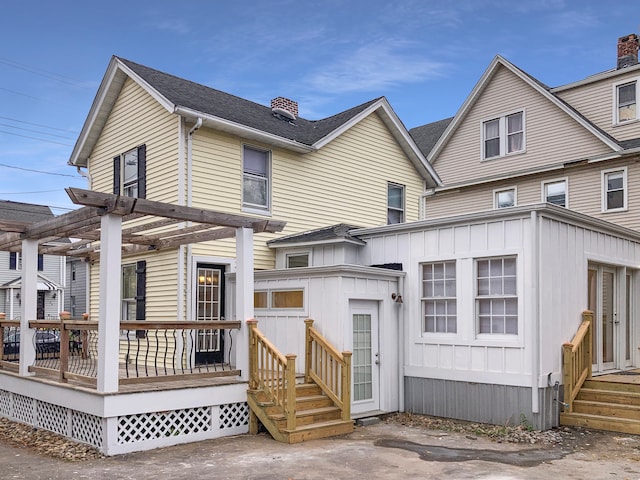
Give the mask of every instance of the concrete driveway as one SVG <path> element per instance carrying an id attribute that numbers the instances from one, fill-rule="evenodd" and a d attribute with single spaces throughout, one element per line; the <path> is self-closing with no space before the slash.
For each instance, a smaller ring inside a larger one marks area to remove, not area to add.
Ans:
<path id="1" fill-rule="evenodd" d="M 239 436 L 114 457 L 72 463 L 39 455 L 28 449 L 11 447 L 0 443 L 0 479 L 217 479 L 410 479 L 417 478 L 440 479 L 549 479 L 562 478 L 585 479 L 640 479 L 640 437 L 593 432 L 576 434 L 574 442 L 548 447 L 503 443 L 461 433 L 448 433 L 382 422 L 371 426 L 357 427 L 354 433 L 346 436 L 292 445 L 279 444 L 266 434 Z"/>

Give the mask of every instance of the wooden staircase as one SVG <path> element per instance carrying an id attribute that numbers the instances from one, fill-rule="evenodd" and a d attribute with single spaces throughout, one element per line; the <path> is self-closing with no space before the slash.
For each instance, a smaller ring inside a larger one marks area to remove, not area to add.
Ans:
<path id="1" fill-rule="evenodd" d="M 592 379 L 592 329 L 593 313 L 586 310 L 583 314 L 583 321 L 572 341 L 563 345 L 564 412 L 560 414 L 560 424 L 633 434 L 640 434 L 640 383 L 633 382 L 633 377 L 615 376 L 616 381 L 606 381 L 612 377 L 608 375 Z"/>
<path id="2" fill-rule="evenodd" d="M 264 336 L 257 328 L 257 321 L 249 320 L 249 388 L 247 395 L 250 412 L 250 433 L 257 434 L 259 421 L 267 429 L 274 439 L 286 443 L 296 443 L 309 440 L 351 433 L 354 427 L 350 415 L 350 386 L 351 352 L 338 352 L 314 329 L 312 320 L 306 320 L 305 373 L 303 383 L 296 382 L 295 365 L 296 355 L 282 355 Z"/>
<path id="3" fill-rule="evenodd" d="M 632 383 L 625 383 L 595 380 L 586 380 L 574 399 L 571 412 L 560 413 L 560 425 L 576 426 L 632 434 L 640 434 L 640 385 Z"/>

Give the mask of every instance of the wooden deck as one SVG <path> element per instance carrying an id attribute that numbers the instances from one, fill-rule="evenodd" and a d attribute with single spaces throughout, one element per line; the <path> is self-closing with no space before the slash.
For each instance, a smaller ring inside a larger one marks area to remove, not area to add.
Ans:
<path id="1" fill-rule="evenodd" d="M 592 381 L 607 382 L 627 384 L 633 384 L 640 385 L 640 369 L 633 369 L 629 370 L 619 372 L 600 374 L 594 374 L 591 379 Z"/>

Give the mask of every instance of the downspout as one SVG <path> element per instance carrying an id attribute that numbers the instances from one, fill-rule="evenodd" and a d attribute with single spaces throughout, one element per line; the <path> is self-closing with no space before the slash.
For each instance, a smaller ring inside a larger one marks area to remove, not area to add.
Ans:
<path id="1" fill-rule="evenodd" d="M 198 117 L 195 123 L 188 133 L 187 138 L 186 173 L 186 206 L 191 207 L 192 205 L 193 161 L 192 157 L 193 151 L 193 134 L 202 126 L 203 122 L 202 117 Z M 190 285 L 192 272 L 191 270 L 192 246 L 189 242 L 186 247 L 186 257 L 184 254 L 184 246 L 181 247 L 180 256 L 180 278 L 184 278 L 183 274 L 183 270 L 186 262 L 187 276 L 187 285 Z M 187 302 L 186 312 L 183 305 L 180 307 L 182 312 L 184 311 L 188 319 L 192 319 L 191 305 L 193 305 L 190 298 Z M 185 290 L 189 291 L 181 280 L 179 284 L 182 291 L 180 296 L 181 301 L 184 302 L 185 296 Z M 188 221 L 187 225 L 191 224 Z"/>
<path id="2" fill-rule="evenodd" d="M 540 269 L 539 260 L 540 256 L 539 249 L 540 248 L 539 227 L 538 223 L 539 219 L 536 211 L 531 211 L 530 215 L 531 219 L 531 224 L 533 244 L 532 249 L 532 259 L 531 263 L 533 270 L 532 303 L 533 333 L 532 337 L 534 340 L 532 366 L 532 378 L 531 382 L 532 390 L 532 413 L 537 414 L 540 412 L 539 399 L 539 393 L 540 351 L 542 344 L 539 313 L 540 309 L 539 286 L 539 273 Z"/>
<path id="3" fill-rule="evenodd" d="M 404 400 L 405 396 L 404 385 L 405 381 L 404 376 L 405 328 L 406 314 L 406 310 L 403 303 L 399 303 L 398 319 L 399 323 L 398 328 L 398 394 L 398 412 L 405 412 L 405 405 Z M 398 277 L 398 292 L 401 296 L 401 299 L 404 295 L 404 276 Z"/>
<path id="4" fill-rule="evenodd" d="M 83 177 L 87 179 L 88 185 L 88 189 L 91 190 L 92 188 L 92 178 L 88 171 L 84 171 L 83 172 L 82 167 L 76 165 L 77 173 Z M 89 159 L 87 159 L 88 163 Z"/>

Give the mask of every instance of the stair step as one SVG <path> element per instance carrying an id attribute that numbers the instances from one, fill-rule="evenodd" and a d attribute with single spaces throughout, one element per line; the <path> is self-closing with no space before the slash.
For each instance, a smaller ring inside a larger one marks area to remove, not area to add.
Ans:
<path id="1" fill-rule="evenodd" d="M 574 413 L 582 413 L 614 418 L 640 420 L 640 405 L 633 405 L 599 401 L 587 400 L 575 400 L 573 406 Z"/>
<path id="2" fill-rule="evenodd" d="M 296 396 L 301 397 L 314 395 L 318 395 L 322 394 L 322 390 L 317 384 L 313 383 L 302 383 L 300 384 L 296 384 Z"/>
<path id="3" fill-rule="evenodd" d="M 617 390 L 611 390 L 587 388 L 582 388 L 579 392 L 576 398 L 577 400 L 594 401 L 631 405 L 640 405 L 640 393 L 631 391 Z"/>
<path id="4" fill-rule="evenodd" d="M 330 437 L 352 433 L 354 429 L 353 421 L 334 420 L 330 421 L 301 426 L 292 431 L 288 431 L 289 439 L 289 443 L 297 443 L 321 438 Z"/>
<path id="5" fill-rule="evenodd" d="M 567 426 L 574 426 L 586 428 L 632 434 L 640 434 L 640 420 L 614 418 L 612 417 L 582 413 L 560 413 L 560 424 Z"/>
<path id="6" fill-rule="evenodd" d="M 300 411 L 296 411 L 296 425 L 300 426 L 323 423 L 323 422 L 341 419 L 341 410 L 335 406 L 327 407 Z M 278 425 L 278 428 L 284 431 L 286 428 L 286 416 L 282 412 L 268 416 L 272 421 Z"/>
<path id="7" fill-rule="evenodd" d="M 640 384 L 619 382 L 608 381 L 590 380 L 586 380 L 583 385 L 583 388 L 594 390 L 616 391 L 632 393 L 640 393 Z"/>

